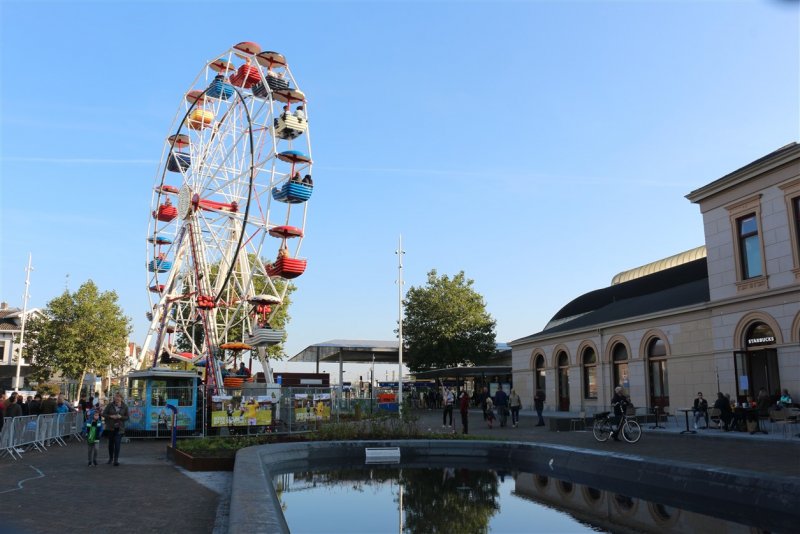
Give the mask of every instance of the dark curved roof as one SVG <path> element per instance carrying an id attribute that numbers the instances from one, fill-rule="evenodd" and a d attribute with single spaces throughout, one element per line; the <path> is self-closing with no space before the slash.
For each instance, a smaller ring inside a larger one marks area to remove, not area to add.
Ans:
<path id="1" fill-rule="evenodd" d="M 560 309 L 541 332 L 512 342 L 517 343 L 560 332 L 597 325 L 709 301 L 708 275 L 706 258 L 703 258 L 626 282 L 590 292 L 580 296 Z"/>

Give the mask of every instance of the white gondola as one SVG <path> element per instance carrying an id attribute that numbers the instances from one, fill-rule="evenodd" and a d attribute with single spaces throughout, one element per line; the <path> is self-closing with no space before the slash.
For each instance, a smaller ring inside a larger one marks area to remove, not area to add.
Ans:
<path id="1" fill-rule="evenodd" d="M 246 341 L 248 344 L 256 347 L 261 347 L 275 345 L 281 343 L 285 335 L 285 331 L 280 329 L 262 328 L 255 328 L 251 336 Z"/>

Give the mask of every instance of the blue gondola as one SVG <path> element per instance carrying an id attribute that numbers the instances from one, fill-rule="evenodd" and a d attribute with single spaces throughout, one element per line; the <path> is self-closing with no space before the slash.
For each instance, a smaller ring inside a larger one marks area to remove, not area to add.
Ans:
<path id="1" fill-rule="evenodd" d="M 272 196 L 274 200 L 285 203 L 294 204 L 305 202 L 310 198 L 313 190 L 313 185 L 305 184 L 292 181 L 287 181 L 282 186 L 273 188 L 272 192 Z"/>
<path id="2" fill-rule="evenodd" d="M 167 169 L 172 172 L 184 172 L 191 166 L 191 155 L 187 153 L 177 152 L 173 152 L 169 154 L 167 162 Z"/>
<path id="3" fill-rule="evenodd" d="M 225 81 L 225 76 L 219 75 L 214 79 L 206 93 L 207 96 L 224 100 L 229 100 L 232 96 L 234 92 L 233 86 Z"/>
<path id="4" fill-rule="evenodd" d="M 148 268 L 149 272 L 153 272 L 164 273 L 169 271 L 172 266 L 172 262 L 162 259 L 157 259 L 155 260 L 151 260 L 148 264 Z"/>

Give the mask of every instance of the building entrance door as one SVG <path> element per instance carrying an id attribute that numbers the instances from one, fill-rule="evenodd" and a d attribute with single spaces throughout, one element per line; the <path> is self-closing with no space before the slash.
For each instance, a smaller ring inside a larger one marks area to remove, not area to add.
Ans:
<path id="1" fill-rule="evenodd" d="M 747 401 L 748 396 L 755 400 L 760 389 L 763 388 L 771 395 L 780 390 L 780 382 L 776 349 L 763 349 L 748 351 L 736 351 L 734 355 L 736 376 L 736 394 L 738 403 Z"/>

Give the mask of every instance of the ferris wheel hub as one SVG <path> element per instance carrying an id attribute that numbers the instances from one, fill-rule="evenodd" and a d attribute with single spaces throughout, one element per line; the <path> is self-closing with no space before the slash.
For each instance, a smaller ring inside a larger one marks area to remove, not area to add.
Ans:
<path id="1" fill-rule="evenodd" d="M 193 199 L 195 195 L 189 185 L 185 183 L 180 190 L 178 196 L 178 214 L 181 219 L 186 220 L 191 216 L 194 210 Z"/>

